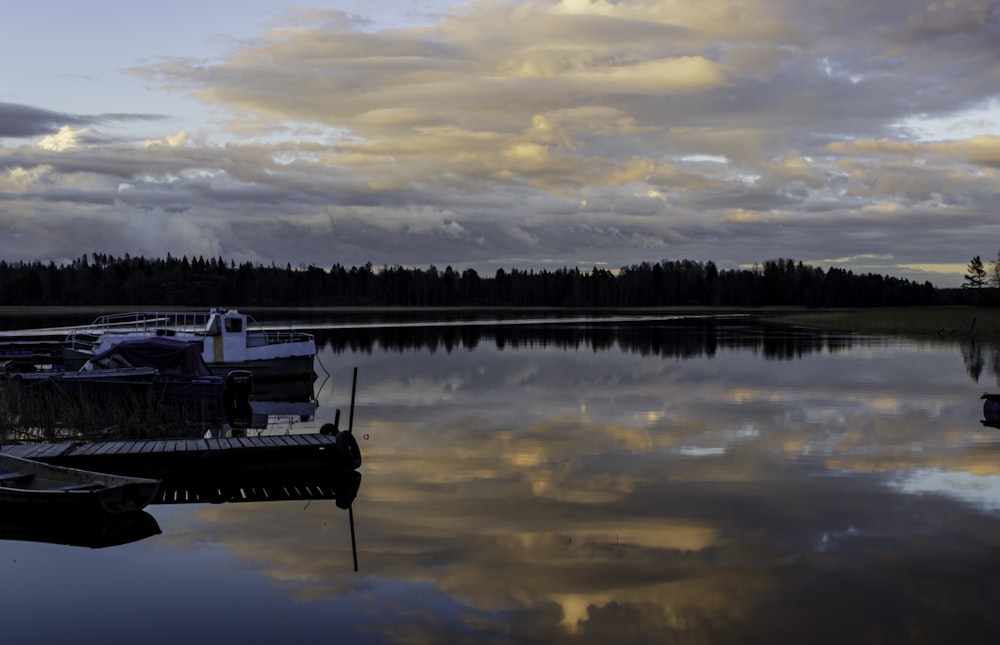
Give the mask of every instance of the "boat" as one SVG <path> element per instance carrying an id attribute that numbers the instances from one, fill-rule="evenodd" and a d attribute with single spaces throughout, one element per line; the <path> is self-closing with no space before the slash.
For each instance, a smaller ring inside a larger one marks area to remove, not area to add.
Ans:
<path id="1" fill-rule="evenodd" d="M 165 337 L 126 339 L 92 356 L 76 371 L 45 370 L 0 373 L 0 378 L 20 384 L 24 392 L 32 392 L 42 397 L 64 395 L 91 405 L 103 405 L 125 410 L 148 406 L 212 425 L 220 425 L 241 404 L 241 412 L 252 389 L 252 375 L 244 370 L 233 370 L 224 377 L 213 374 L 203 360 L 199 347 L 196 343 Z"/>
<path id="2" fill-rule="evenodd" d="M 197 343 L 204 361 L 213 373 L 224 376 L 234 370 L 249 370 L 256 380 L 315 379 L 314 364 L 316 344 L 312 334 L 294 330 L 262 328 L 251 316 L 234 309 L 212 308 L 205 312 L 133 312 L 100 316 L 88 326 L 70 331 L 65 337 L 63 359 L 67 369 L 77 369 L 93 356 L 101 353 L 124 341 L 156 337 L 165 337 Z"/>
<path id="3" fill-rule="evenodd" d="M 0 506 L 8 513 L 25 512 L 42 513 L 89 513 L 97 511 L 109 514 L 118 514 L 140 511 L 153 501 L 160 489 L 160 480 L 101 473 L 53 465 L 0 453 Z"/>

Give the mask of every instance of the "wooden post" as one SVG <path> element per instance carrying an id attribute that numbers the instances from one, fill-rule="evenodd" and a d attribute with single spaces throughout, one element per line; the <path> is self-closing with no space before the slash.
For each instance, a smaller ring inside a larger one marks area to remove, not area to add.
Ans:
<path id="1" fill-rule="evenodd" d="M 353 500 L 351 504 L 348 508 L 351 536 L 354 571 L 358 572 L 358 564 L 353 513 Z M 348 432 L 352 432 L 353 428 L 353 423 L 355 403 L 358 367 L 354 367 L 353 374 L 351 399 L 349 417 L 349 423 Z"/>

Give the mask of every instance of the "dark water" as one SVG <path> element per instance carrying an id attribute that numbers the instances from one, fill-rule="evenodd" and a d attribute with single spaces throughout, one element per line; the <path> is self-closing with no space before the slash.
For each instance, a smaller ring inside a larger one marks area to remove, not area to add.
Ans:
<path id="1" fill-rule="evenodd" d="M 350 513 L 331 501 L 150 506 L 161 533 L 131 543 L 96 549 L 19 540 L 0 541 L 0 632 L 3 642 L 226 643 L 1000 643 L 1000 430 L 983 424 L 982 392 L 998 391 L 996 347 L 952 340 L 928 342 L 784 331 L 734 319 L 549 322 L 323 329 L 322 321 L 312 321 L 321 345 L 315 419 L 273 426 L 271 432 L 312 432 L 349 404 L 354 367 L 359 371 L 354 425 L 364 456 L 360 489 Z M 354 522 L 358 571 L 354 572 L 350 519 Z"/>

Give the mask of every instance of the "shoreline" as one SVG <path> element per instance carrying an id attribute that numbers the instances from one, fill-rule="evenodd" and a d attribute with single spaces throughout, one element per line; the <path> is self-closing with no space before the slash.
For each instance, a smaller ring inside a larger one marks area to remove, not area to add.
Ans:
<path id="1" fill-rule="evenodd" d="M 778 324 L 836 331 L 934 336 L 974 335 L 984 337 L 1000 336 L 1000 308 L 963 306 L 930 306 L 833 309 L 809 309 L 797 307 L 774 307 L 748 308 L 693 306 L 645 308 L 491 307 L 470 306 L 466 307 L 241 307 L 232 308 L 265 314 L 275 312 L 354 315 L 363 314 L 466 314 L 477 312 L 510 313 L 514 312 L 535 313 L 548 312 L 566 315 L 590 315 L 601 313 L 611 315 L 644 314 L 713 315 L 748 314 L 760 320 Z M 135 311 L 197 311 L 207 309 L 202 307 L 101 305 L 72 306 L 52 305 L 26 306 L 0 306 L 0 318 L 97 315 Z"/>

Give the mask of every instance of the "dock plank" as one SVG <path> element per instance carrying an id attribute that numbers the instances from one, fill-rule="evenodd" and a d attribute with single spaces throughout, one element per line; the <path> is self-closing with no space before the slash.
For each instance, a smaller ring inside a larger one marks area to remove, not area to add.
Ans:
<path id="1" fill-rule="evenodd" d="M 25 458 L 32 459 L 47 457 L 59 456 L 69 448 L 70 444 L 63 443 L 57 444 L 37 444 L 26 450 L 23 455 Z"/>
<path id="2" fill-rule="evenodd" d="M 115 442 L 107 454 L 119 455 L 136 454 L 139 452 L 139 448 L 145 441 L 137 441 L 133 442 Z"/>
<path id="3" fill-rule="evenodd" d="M 114 451 L 121 442 L 100 442 L 102 443 L 94 444 L 93 450 L 92 448 L 91 454 L 102 455 L 108 454 Z"/>
<path id="4" fill-rule="evenodd" d="M 74 445 L 71 454 L 76 455 L 91 455 L 96 454 L 97 450 L 101 447 L 101 443 L 81 443 L 83 444 Z"/>

